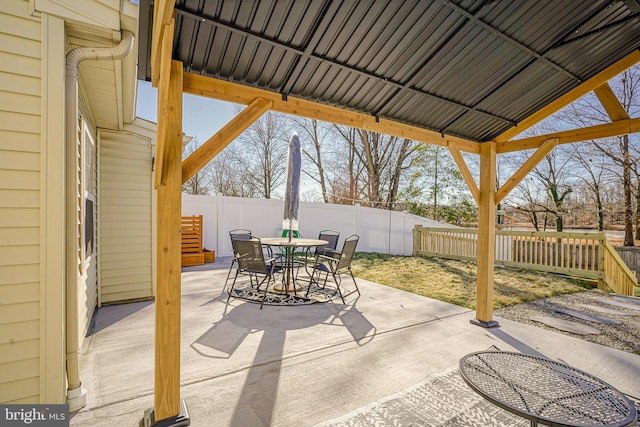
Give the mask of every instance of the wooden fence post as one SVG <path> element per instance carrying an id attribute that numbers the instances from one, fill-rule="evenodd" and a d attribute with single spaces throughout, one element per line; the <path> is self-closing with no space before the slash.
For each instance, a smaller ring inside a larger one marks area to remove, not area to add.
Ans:
<path id="1" fill-rule="evenodd" d="M 600 276 L 598 279 L 598 289 L 606 293 L 607 287 L 605 279 L 606 278 L 605 263 L 605 243 L 606 237 L 603 232 L 598 241 L 598 271 L 600 272 Z"/>
<path id="2" fill-rule="evenodd" d="M 420 245 L 423 226 L 419 225 L 416 225 L 413 230 L 413 246 L 412 255 L 415 256 L 417 255 L 419 250 L 420 250 Z"/>

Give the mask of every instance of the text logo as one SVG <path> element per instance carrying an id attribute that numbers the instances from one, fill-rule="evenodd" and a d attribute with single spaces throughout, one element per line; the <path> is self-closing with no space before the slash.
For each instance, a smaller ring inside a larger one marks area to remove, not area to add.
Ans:
<path id="1" fill-rule="evenodd" d="M 28 426 L 51 427 L 69 427 L 69 414 L 68 405 L 39 405 L 17 404 L 15 405 L 0 405 L 0 425 L 5 426 Z"/>

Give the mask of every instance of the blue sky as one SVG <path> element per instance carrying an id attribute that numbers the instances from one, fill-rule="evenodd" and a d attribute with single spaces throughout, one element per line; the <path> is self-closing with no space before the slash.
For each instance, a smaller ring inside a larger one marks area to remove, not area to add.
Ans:
<path id="1" fill-rule="evenodd" d="M 235 116 L 234 110 L 234 104 L 202 97 L 184 94 L 183 97 L 183 132 L 188 135 L 198 139 L 200 145 L 213 135 L 226 124 Z M 136 115 L 141 118 L 157 123 L 157 89 L 152 87 L 150 82 L 140 80 L 138 83 L 138 94 Z"/>

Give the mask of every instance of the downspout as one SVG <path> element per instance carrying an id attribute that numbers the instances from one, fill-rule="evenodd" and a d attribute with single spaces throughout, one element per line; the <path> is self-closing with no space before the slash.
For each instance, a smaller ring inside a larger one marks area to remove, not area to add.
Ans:
<path id="1" fill-rule="evenodd" d="M 133 44 L 133 33 L 126 31 L 122 31 L 122 40 L 118 45 L 112 48 L 95 48 L 87 47 L 75 48 L 66 54 L 65 101 L 65 157 L 66 183 L 65 187 L 66 213 L 66 247 L 65 251 L 66 301 L 66 326 L 65 330 L 66 342 L 67 402 L 71 412 L 78 410 L 86 405 L 86 390 L 82 388 L 79 372 L 78 351 L 78 327 L 79 323 L 78 314 L 78 257 L 79 245 L 84 243 L 78 241 L 77 232 L 78 222 L 78 212 L 82 212 L 82 207 L 78 205 L 78 196 L 84 197 L 83 190 L 79 188 L 78 167 L 77 141 L 78 135 L 78 76 L 79 64 L 86 60 L 116 60 L 124 58 L 131 52 Z"/>

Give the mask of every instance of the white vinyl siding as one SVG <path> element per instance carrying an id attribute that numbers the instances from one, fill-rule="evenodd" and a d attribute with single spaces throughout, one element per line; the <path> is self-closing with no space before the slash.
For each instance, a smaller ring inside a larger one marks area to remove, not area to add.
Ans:
<path id="1" fill-rule="evenodd" d="M 41 25 L 38 19 L 30 17 L 28 1 L 12 0 L 0 2 L 0 122 L 3 126 L 0 130 L 0 402 L 11 403 L 38 403 L 40 386 L 39 370 L 40 362 L 40 241 L 41 95 Z"/>
<path id="2" fill-rule="evenodd" d="M 98 240 L 100 300 L 102 304 L 136 299 L 153 297 L 152 264 L 153 241 L 152 214 L 152 177 L 151 164 L 152 152 L 149 138 L 101 130 L 99 138 L 99 186 L 97 207 L 99 230 Z"/>

